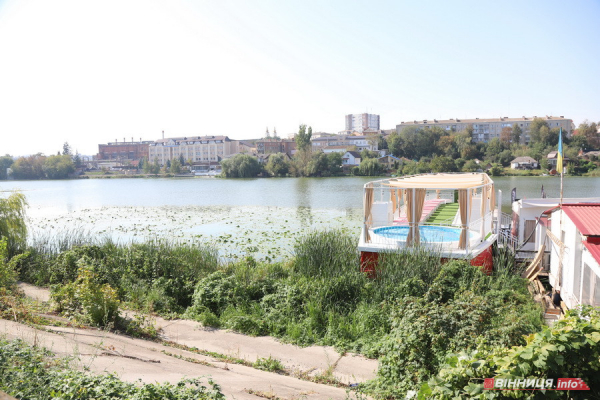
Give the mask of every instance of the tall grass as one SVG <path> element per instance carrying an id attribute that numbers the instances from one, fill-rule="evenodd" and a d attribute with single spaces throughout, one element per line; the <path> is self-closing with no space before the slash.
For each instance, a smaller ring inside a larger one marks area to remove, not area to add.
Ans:
<path id="1" fill-rule="evenodd" d="M 341 276 L 357 271 L 359 261 L 359 257 L 356 245 L 357 238 L 349 235 L 339 230 L 331 230 L 327 231 L 314 231 L 298 239 L 294 247 L 294 253 L 295 257 L 293 268 L 295 273 L 307 276 L 332 277 Z"/>
<path id="2" fill-rule="evenodd" d="M 120 298 L 136 307 L 150 311 L 171 312 L 181 312 L 191 304 L 191 299 L 196 283 L 205 276 L 218 269 L 220 265 L 217 250 L 212 245 L 202 242 L 193 244 L 179 243 L 157 239 L 139 243 L 117 243 L 107 237 L 94 237 L 84 232 L 70 231 L 45 242 L 45 236 L 37 236 L 32 242 L 28 258 L 20 265 L 21 280 L 40 285 L 52 285 L 72 282 L 77 278 L 79 269 L 84 264 L 90 266 L 101 284 L 107 284 L 118 290 Z"/>

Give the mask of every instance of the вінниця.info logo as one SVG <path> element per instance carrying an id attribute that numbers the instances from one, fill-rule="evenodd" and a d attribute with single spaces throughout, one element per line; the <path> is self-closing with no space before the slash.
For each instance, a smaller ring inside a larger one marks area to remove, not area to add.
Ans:
<path id="1" fill-rule="evenodd" d="M 521 379 L 495 378 L 486 378 L 484 381 L 484 389 L 487 390 L 591 390 L 581 378 L 558 378 L 555 386 L 554 379 L 527 378 Z"/>

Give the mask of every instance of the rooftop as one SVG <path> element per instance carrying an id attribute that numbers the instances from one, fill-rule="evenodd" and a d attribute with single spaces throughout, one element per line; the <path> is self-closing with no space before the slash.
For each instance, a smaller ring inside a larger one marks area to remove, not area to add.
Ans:
<path id="1" fill-rule="evenodd" d="M 154 142 L 158 144 L 165 143 L 172 141 L 178 142 L 185 141 L 193 142 L 198 141 L 206 141 L 208 140 L 213 141 L 217 140 L 226 141 L 231 141 L 228 136 L 220 135 L 218 136 L 195 136 L 177 137 L 173 137 L 169 138 L 159 139 Z"/>
<path id="2" fill-rule="evenodd" d="M 563 204 L 562 207 L 565 213 L 573 222 L 582 235 L 589 236 L 600 236 L 600 203 L 585 203 L 583 204 Z"/>
<path id="3" fill-rule="evenodd" d="M 569 119 L 565 119 L 564 116 L 556 116 L 528 117 L 522 116 L 524 117 L 514 118 L 503 117 L 495 118 L 485 118 L 465 119 L 455 118 L 457 119 L 439 120 L 435 119 L 431 120 L 417 120 L 402 122 L 398 125 L 413 125 L 440 124 L 454 124 L 459 123 L 476 124 L 480 123 L 501 122 L 514 122 L 531 121 L 535 118 L 540 118 L 547 121 L 550 120 L 565 120 L 570 121 Z"/>

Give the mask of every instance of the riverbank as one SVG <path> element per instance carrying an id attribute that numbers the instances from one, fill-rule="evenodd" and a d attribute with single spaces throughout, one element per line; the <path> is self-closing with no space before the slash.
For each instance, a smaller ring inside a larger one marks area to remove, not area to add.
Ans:
<path id="1" fill-rule="evenodd" d="M 33 284 L 51 286 L 56 310 L 73 319 L 75 324 L 92 323 L 109 326 L 128 326 L 117 318 L 136 313 L 166 315 L 170 319 L 184 317 L 195 322 L 166 321 L 156 317 L 156 329 L 142 328 L 149 333 L 162 329 L 168 337 L 160 340 L 191 340 L 173 348 L 196 354 L 194 347 L 215 352 L 204 348 L 215 331 L 196 332 L 194 328 L 198 322 L 205 328 L 226 329 L 252 336 L 270 336 L 292 344 L 304 346 L 332 346 L 341 354 L 351 351 L 379 360 L 380 372 L 374 381 L 361 385 L 361 390 L 377 397 L 396 398 L 438 373 L 446 352 L 472 349 L 482 337 L 489 345 L 508 346 L 522 343 L 524 334 L 536 332 L 542 326 L 541 311 L 528 294 L 527 285 L 507 258 L 499 256 L 495 275 L 489 276 L 461 261 L 442 264 L 438 256 L 420 251 L 391 254 L 382 257 L 378 280 L 368 279 L 359 269 L 355 238 L 338 231 L 319 231 L 297 239 L 294 248 L 294 257 L 286 262 L 259 262 L 250 256 L 235 262 L 219 261 L 215 248 L 155 243 L 124 245 L 90 243 L 62 250 L 41 247 L 33 248 L 18 260 L 20 279 Z M 310 351 L 306 362 L 323 371 L 322 376 L 331 382 L 353 379 L 350 384 L 358 381 L 354 373 L 338 375 L 333 373 L 348 362 L 352 364 L 359 359 L 327 355 L 323 359 L 310 356 Z M 123 354 L 150 360 L 150 354 L 140 350 L 139 354 L 121 351 L 129 347 L 112 333 L 101 333 L 107 352 L 116 347 Z M 100 339 L 74 328 L 48 328 L 52 334 L 67 334 L 87 346 Z M 150 375 L 168 372 L 150 363 L 139 368 L 117 369 L 125 377 L 146 369 Z M 236 344 L 238 355 L 247 351 L 250 357 L 266 358 L 253 344 L 244 345 Z M 187 360 L 205 361 L 191 354 L 165 350 Z M 107 307 L 89 309 L 85 305 L 88 297 Z M 112 354 L 103 354 L 101 365 L 111 362 Z M 398 337 L 403 337 L 406 347 L 398 348 Z M 222 343 L 237 343 L 234 334 Z M 407 367 L 408 360 L 420 360 L 414 367 Z M 294 363 L 279 359 L 270 353 L 285 367 Z M 247 343 L 272 342 L 267 337 Z M 464 318 L 465 310 L 478 318 Z M 289 345 L 282 345 L 282 358 Z M 374 378 L 363 371 L 363 379 Z M 143 327 L 136 324 L 132 333 Z"/>

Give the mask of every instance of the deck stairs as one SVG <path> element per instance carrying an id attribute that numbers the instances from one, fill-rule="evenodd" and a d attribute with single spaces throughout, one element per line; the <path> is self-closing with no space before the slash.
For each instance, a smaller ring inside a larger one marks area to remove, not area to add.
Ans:
<path id="1" fill-rule="evenodd" d="M 448 225 L 452 223 L 458 211 L 459 205 L 458 203 L 447 203 L 445 204 L 441 204 L 429 217 L 426 222 L 429 224 L 448 224 Z"/>

